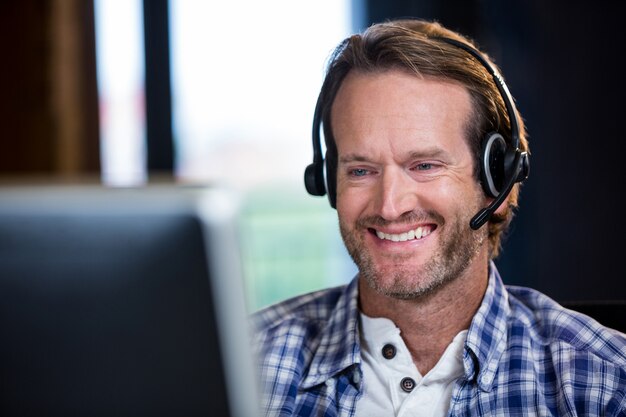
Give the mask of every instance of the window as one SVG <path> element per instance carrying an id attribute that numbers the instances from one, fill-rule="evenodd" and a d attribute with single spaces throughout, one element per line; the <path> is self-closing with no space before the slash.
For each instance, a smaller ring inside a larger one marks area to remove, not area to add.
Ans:
<path id="1" fill-rule="evenodd" d="M 241 228 L 244 260 L 250 308 L 254 309 L 298 293 L 347 282 L 356 271 L 341 242 L 335 212 L 330 209 L 326 200 L 308 196 L 303 186 L 303 171 L 312 159 L 311 130 L 314 107 L 323 78 L 326 61 L 333 49 L 351 30 L 351 0 L 311 0 L 296 2 L 288 0 L 213 2 L 170 0 L 170 43 L 173 131 L 176 151 L 175 178 L 182 183 L 221 183 L 239 190 L 244 198 Z M 124 34 L 119 17 L 122 13 L 100 6 L 96 8 L 97 24 L 105 19 L 115 28 L 114 38 L 126 38 L 126 44 L 119 47 L 132 49 L 133 58 L 99 55 L 98 60 L 106 59 L 121 67 L 132 63 L 132 87 L 126 97 L 124 114 L 133 116 L 135 122 L 126 125 L 130 132 L 123 133 L 108 125 L 112 99 L 104 96 L 102 112 L 106 122 L 103 127 L 103 146 L 108 159 L 103 161 L 105 181 L 121 183 L 145 180 L 141 103 L 135 94 L 143 85 L 136 75 L 144 69 L 135 62 L 144 53 L 134 45 L 136 32 L 141 33 L 141 20 L 134 17 L 141 3 L 136 0 L 119 5 L 113 0 L 95 0 L 110 7 L 125 7 L 135 26 Z"/>
<path id="2" fill-rule="evenodd" d="M 94 5 L 96 37 L 96 52 L 100 121 L 102 180 L 107 185 L 135 185 L 146 181 L 145 157 L 144 60 L 142 0 L 119 1 L 111 0 L 95 0 Z"/>

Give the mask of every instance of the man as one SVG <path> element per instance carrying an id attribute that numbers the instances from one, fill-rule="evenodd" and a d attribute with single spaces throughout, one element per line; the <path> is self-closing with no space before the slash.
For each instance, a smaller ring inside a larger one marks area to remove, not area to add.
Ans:
<path id="1" fill-rule="evenodd" d="M 259 311 L 253 318 L 267 416 L 495 416 L 534 415 L 626 416 L 626 336 L 565 308 L 532 289 L 504 286 L 492 260 L 498 255 L 501 235 L 510 221 L 517 202 L 519 184 L 528 174 L 528 148 L 523 123 L 503 82 L 492 63 L 465 38 L 434 23 L 417 20 L 398 20 L 375 25 L 343 42 L 332 57 L 316 109 L 314 132 L 315 161 L 305 173 L 308 192 L 318 195 L 328 193 L 331 205 L 337 209 L 342 237 L 360 272 L 349 285 L 300 296 Z M 327 148 L 325 180 L 318 134 L 322 123 Z"/>

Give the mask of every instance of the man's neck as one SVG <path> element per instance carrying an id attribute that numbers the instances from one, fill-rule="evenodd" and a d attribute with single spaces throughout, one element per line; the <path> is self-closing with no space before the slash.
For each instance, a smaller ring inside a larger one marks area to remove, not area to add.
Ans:
<path id="1" fill-rule="evenodd" d="M 385 317 L 393 321 L 400 330 L 403 339 L 412 355 L 414 363 L 422 375 L 426 375 L 437 363 L 447 347 L 455 336 L 461 331 L 468 328 L 474 315 L 479 307 L 487 287 L 488 277 L 487 266 L 476 271 L 469 271 L 444 285 L 433 293 L 417 299 L 406 300 L 393 298 L 379 293 L 367 285 L 362 279 L 359 283 L 359 298 L 361 311 L 371 317 Z"/>

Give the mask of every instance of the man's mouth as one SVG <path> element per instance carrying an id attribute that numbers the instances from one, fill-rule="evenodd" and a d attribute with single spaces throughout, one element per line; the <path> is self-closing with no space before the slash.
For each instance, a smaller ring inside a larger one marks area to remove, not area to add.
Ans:
<path id="1" fill-rule="evenodd" d="M 411 240 L 417 240 L 429 235 L 435 229 L 435 225 L 425 225 L 409 231 L 398 234 L 385 233 L 378 230 L 375 231 L 378 238 L 382 240 L 389 240 L 395 242 L 403 242 Z"/>

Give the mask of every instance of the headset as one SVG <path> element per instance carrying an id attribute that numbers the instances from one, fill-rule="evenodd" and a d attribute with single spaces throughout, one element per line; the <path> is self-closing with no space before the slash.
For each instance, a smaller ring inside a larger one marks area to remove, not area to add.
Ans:
<path id="1" fill-rule="evenodd" d="M 477 60 L 491 75 L 504 102 L 511 125 L 511 139 L 508 145 L 501 133 L 493 132 L 486 134 L 482 141 L 480 164 L 480 174 L 482 187 L 486 195 L 495 199 L 488 206 L 480 210 L 470 221 L 470 226 L 473 230 L 477 230 L 487 222 L 509 194 L 515 183 L 521 183 L 528 177 L 530 168 L 529 154 L 520 149 L 520 136 L 517 111 L 508 88 L 503 79 L 495 69 L 483 56 L 478 50 L 458 40 L 442 37 L 434 37 L 430 39 L 436 39 L 464 50 Z M 322 96 L 320 92 L 315 109 L 312 134 L 314 158 L 311 164 L 306 167 L 304 177 L 305 187 L 309 194 L 316 196 L 324 196 L 327 192 L 331 207 L 336 208 L 336 171 L 326 163 L 322 151 L 320 133 L 322 122 Z"/>

